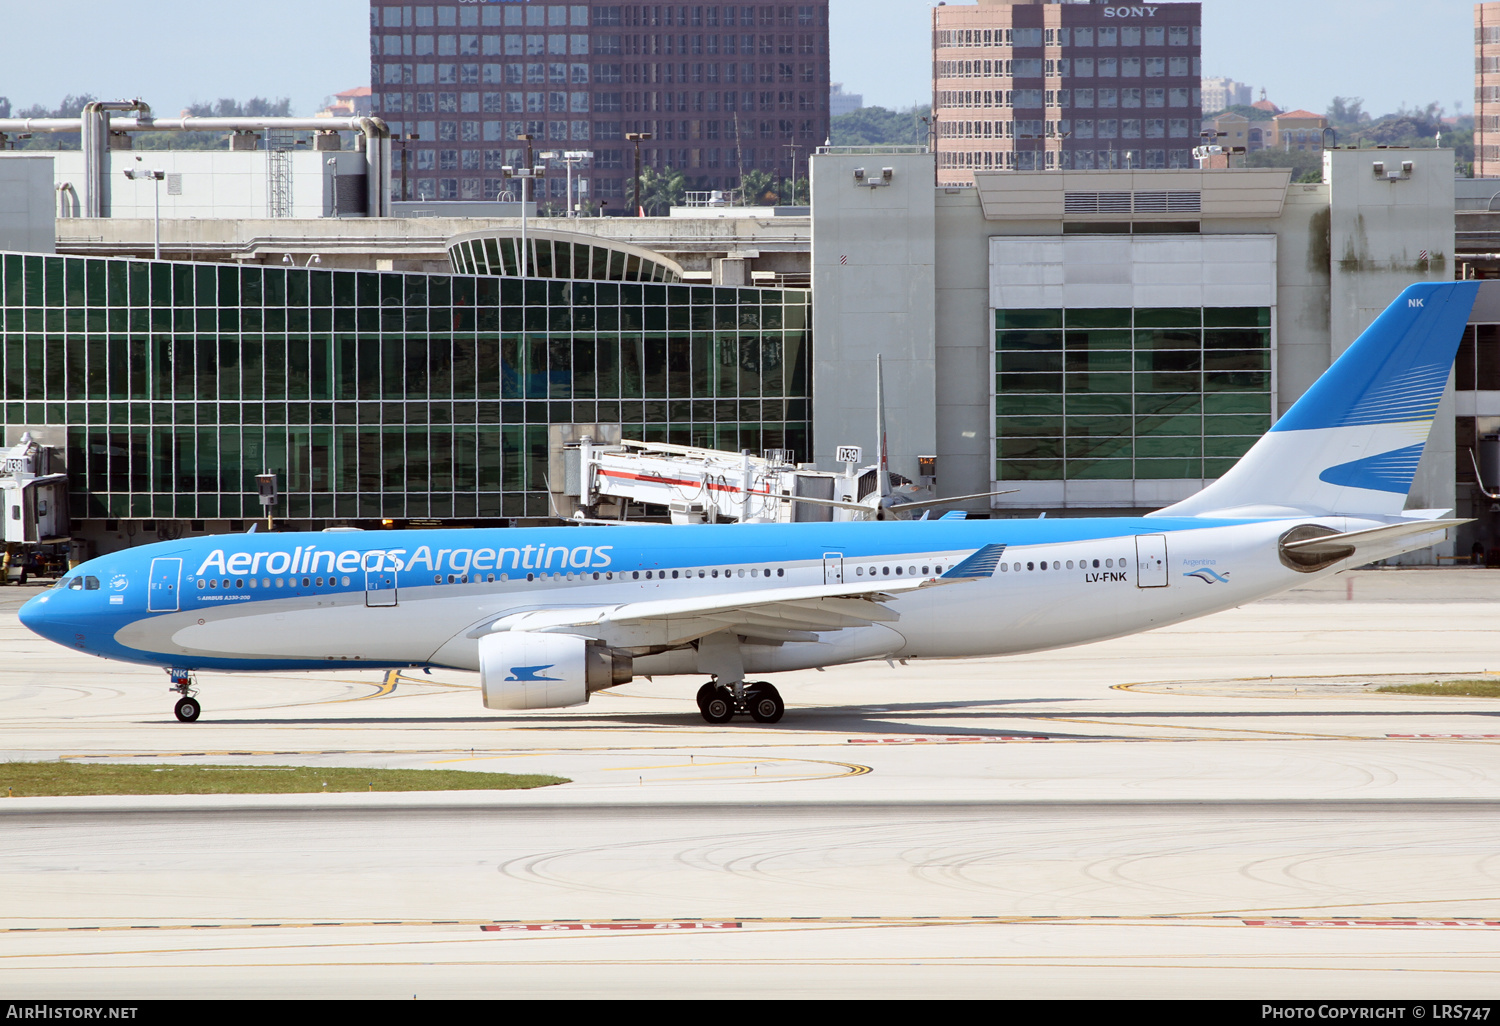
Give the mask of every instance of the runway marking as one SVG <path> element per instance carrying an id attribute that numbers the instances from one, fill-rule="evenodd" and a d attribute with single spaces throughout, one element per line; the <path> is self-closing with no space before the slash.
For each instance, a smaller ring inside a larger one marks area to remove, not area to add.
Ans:
<path id="1" fill-rule="evenodd" d="M 1351 916 L 1319 919 L 1292 916 L 1248 918 L 1241 914 L 1165 914 L 1125 916 L 1092 915 L 1066 916 L 985 915 L 929 916 L 685 917 L 667 918 L 524 920 L 465 919 L 433 919 L 242 922 L 15 927 L 0 927 L 0 934 L 117 933 L 148 930 L 166 932 L 284 929 L 457 926 L 476 927 L 487 933 L 551 933 L 643 932 L 697 929 L 741 929 L 795 927 L 918 927 L 983 925 L 998 926 L 1179 926 L 1308 928 L 1349 927 L 1445 929 L 1458 928 L 1500 928 L 1500 918 L 1460 917 L 1393 917 Z M 8 954 L 0 957 L 14 959 L 36 955 Z"/>
<path id="2" fill-rule="evenodd" d="M 1398 739 L 1500 739 L 1500 734 L 1385 734 L 1385 738 Z"/>
<path id="3" fill-rule="evenodd" d="M 523 931 L 532 932 L 555 931 L 561 932 L 574 931 L 627 931 L 713 929 L 736 929 L 745 926 L 741 921 L 667 921 L 663 922 L 628 922 L 584 923 L 568 922 L 513 924 L 482 924 L 480 930 L 484 932 Z"/>
<path id="4" fill-rule="evenodd" d="M 907 736 L 848 738 L 845 743 L 852 744 L 917 744 L 940 743 L 990 743 L 1013 742 L 1050 742 L 1056 740 L 1066 740 L 1043 735 L 1005 735 L 1001 736 L 973 735 L 934 735 L 930 736 Z"/>
<path id="5" fill-rule="evenodd" d="M 367 701 L 391 696 L 395 693 L 398 685 L 402 681 L 415 685 L 446 688 L 456 690 L 479 690 L 476 687 L 408 676 L 398 669 L 392 669 L 386 671 L 379 684 L 373 684 L 368 681 L 336 681 L 336 683 L 353 684 L 375 687 L 374 693 L 353 698 L 335 699 L 305 703 L 293 703 L 293 707 L 327 704 L 340 704 L 352 702 Z"/>

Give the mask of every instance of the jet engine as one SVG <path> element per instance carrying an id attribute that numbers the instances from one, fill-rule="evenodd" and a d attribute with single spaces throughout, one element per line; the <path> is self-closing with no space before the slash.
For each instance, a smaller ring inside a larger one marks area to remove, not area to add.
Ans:
<path id="1" fill-rule="evenodd" d="M 632 657 L 627 653 L 611 649 L 598 640 L 567 634 L 506 632 L 487 635 L 478 640 L 478 649 L 484 706 L 493 709 L 529 709 L 567 707 L 586 703 L 590 693 L 632 680 Z"/>

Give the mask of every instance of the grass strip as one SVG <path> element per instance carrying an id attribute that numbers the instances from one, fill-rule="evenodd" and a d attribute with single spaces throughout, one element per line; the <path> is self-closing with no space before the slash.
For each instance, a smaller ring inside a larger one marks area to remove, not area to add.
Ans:
<path id="1" fill-rule="evenodd" d="M 1461 679 L 1441 682 L 1384 686 L 1374 690 L 1383 693 L 1396 693 L 1435 696 L 1470 697 L 1500 697 L 1500 681 L 1488 680 Z"/>
<path id="2" fill-rule="evenodd" d="M 27 797 L 93 795 L 254 794 L 483 790 L 527 789 L 569 782 L 565 777 L 425 769 L 373 769 L 342 767 L 130 764 L 132 765 L 54 762 L 0 762 L 0 796 Z"/>

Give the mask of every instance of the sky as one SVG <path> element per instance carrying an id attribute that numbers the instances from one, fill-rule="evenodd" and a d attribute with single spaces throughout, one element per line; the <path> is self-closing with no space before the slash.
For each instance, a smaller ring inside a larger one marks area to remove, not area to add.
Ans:
<path id="1" fill-rule="evenodd" d="M 55 106 L 65 94 L 89 92 L 107 99 L 141 96 L 161 115 L 174 115 L 190 102 L 289 96 L 294 114 L 311 115 L 332 93 L 368 83 L 368 1 L 355 0 L 258 0 L 252 5 L 155 0 L 147 7 L 72 0 L 63 32 L 51 6 L 22 0 L 0 0 L 0 28 L 8 43 L 0 67 L 0 91 L 17 109 L 36 103 Z M 1366 111 L 1376 114 L 1436 102 L 1448 110 L 1471 111 L 1473 88 L 1472 2 L 1463 0 L 1204 0 L 1204 75 L 1227 76 L 1251 85 L 1284 109 L 1325 110 L 1333 96 L 1363 97 Z M 930 92 L 929 3 L 906 0 L 831 0 L 831 77 L 872 105 L 900 108 L 927 101 Z"/>

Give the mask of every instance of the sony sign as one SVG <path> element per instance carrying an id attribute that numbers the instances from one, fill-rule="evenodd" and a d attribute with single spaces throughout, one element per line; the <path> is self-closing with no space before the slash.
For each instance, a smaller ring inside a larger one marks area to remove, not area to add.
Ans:
<path id="1" fill-rule="evenodd" d="M 1159 7 L 1149 6 L 1122 7 L 1105 7 L 1104 12 L 1104 18 L 1153 17 L 1154 17 Z"/>

